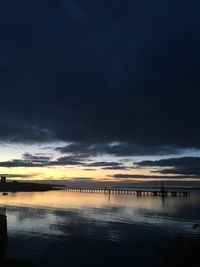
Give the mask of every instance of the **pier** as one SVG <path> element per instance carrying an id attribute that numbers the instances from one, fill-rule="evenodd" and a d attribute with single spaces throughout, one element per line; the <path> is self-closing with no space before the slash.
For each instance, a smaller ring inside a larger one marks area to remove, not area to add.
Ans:
<path id="1" fill-rule="evenodd" d="M 165 197 L 169 196 L 176 197 L 188 197 L 190 196 L 190 192 L 188 191 L 176 190 L 176 191 L 168 189 L 143 189 L 131 188 L 127 189 L 111 188 L 94 188 L 72 187 L 65 187 L 65 188 L 60 190 L 64 191 L 75 192 L 86 193 L 90 193 L 109 194 L 124 194 L 142 196 L 158 196 Z"/>

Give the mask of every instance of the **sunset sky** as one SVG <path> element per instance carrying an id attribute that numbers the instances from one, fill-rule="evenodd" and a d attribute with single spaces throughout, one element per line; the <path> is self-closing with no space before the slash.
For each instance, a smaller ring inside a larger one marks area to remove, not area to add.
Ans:
<path id="1" fill-rule="evenodd" d="M 0 2 L 0 97 L 1 101 L 0 110 L 0 174 L 5 175 L 12 179 L 35 180 L 71 180 L 78 183 L 86 183 L 102 181 L 119 182 L 163 180 L 176 181 L 200 181 L 200 64 L 200 19 L 199 12 L 200 4 L 196 1 L 175 0 L 149 1 L 123 1 L 89 0 L 51 0 L 45 1 L 37 0 L 21 1 L 10 0 Z"/>

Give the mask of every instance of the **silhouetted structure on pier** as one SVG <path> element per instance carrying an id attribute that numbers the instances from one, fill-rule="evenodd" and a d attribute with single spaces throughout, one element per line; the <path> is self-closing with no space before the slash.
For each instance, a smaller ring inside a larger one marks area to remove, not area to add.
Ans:
<path id="1" fill-rule="evenodd" d="M 5 184 L 6 182 L 6 176 L 1 176 L 1 183 Z"/>

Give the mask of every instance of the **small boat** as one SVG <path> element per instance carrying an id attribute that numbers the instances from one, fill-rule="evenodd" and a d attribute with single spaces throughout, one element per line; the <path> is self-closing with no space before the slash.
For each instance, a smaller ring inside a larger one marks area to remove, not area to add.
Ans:
<path id="1" fill-rule="evenodd" d="M 7 192 L 3 192 L 3 193 L 1 194 L 5 196 L 9 194 Z"/>

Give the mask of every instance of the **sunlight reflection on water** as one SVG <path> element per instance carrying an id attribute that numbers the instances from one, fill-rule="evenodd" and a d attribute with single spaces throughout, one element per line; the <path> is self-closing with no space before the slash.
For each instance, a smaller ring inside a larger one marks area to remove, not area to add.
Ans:
<path id="1" fill-rule="evenodd" d="M 191 225 L 199 220 L 199 209 L 197 203 L 199 203 L 200 195 L 198 192 L 194 192 L 190 198 L 179 197 L 175 198 L 169 197 L 165 199 L 164 205 L 160 197 L 146 196 L 142 197 L 122 195 L 111 195 L 110 199 L 105 194 L 94 194 L 54 191 L 50 192 L 30 193 L 18 193 L 10 194 L 6 197 L 1 198 L 0 205 L 7 207 L 8 225 L 12 234 L 18 234 L 22 231 L 41 234 L 62 235 L 64 231 L 57 226 L 79 227 L 79 225 L 91 223 L 90 228 L 93 224 L 103 226 L 116 223 L 123 224 L 137 225 L 154 229 L 162 227 L 169 231 L 174 232 L 178 231 L 195 232 Z"/>
<path id="2" fill-rule="evenodd" d="M 31 243 L 31 238 L 40 238 L 40 246 L 35 247 L 32 252 L 39 255 L 42 248 L 42 243 L 46 240 L 53 240 L 53 242 L 60 242 L 67 237 L 82 237 L 116 241 L 120 242 L 126 240 L 143 240 L 152 236 L 154 239 L 179 233 L 194 235 L 199 234 L 192 228 L 193 224 L 199 222 L 200 216 L 200 209 L 198 205 L 200 198 L 200 192 L 192 192 L 191 196 L 187 198 L 181 197 L 167 197 L 164 202 L 160 197 L 143 196 L 139 197 L 132 195 L 111 195 L 109 199 L 108 195 L 55 191 L 49 192 L 41 192 L 35 193 L 31 192 L 25 193 L 10 193 L 8 196 L 0 198 L 0 207 L 6 207 L 7 211 L 8 235 L 10 241 L 15 240 L 16 244 L 20 244 L 20 240 L 29 240 L 26 242 Z M 11 248 L 8 253 L 12 254 L 17 252 L 16 247 L 11 243 Z"/>

